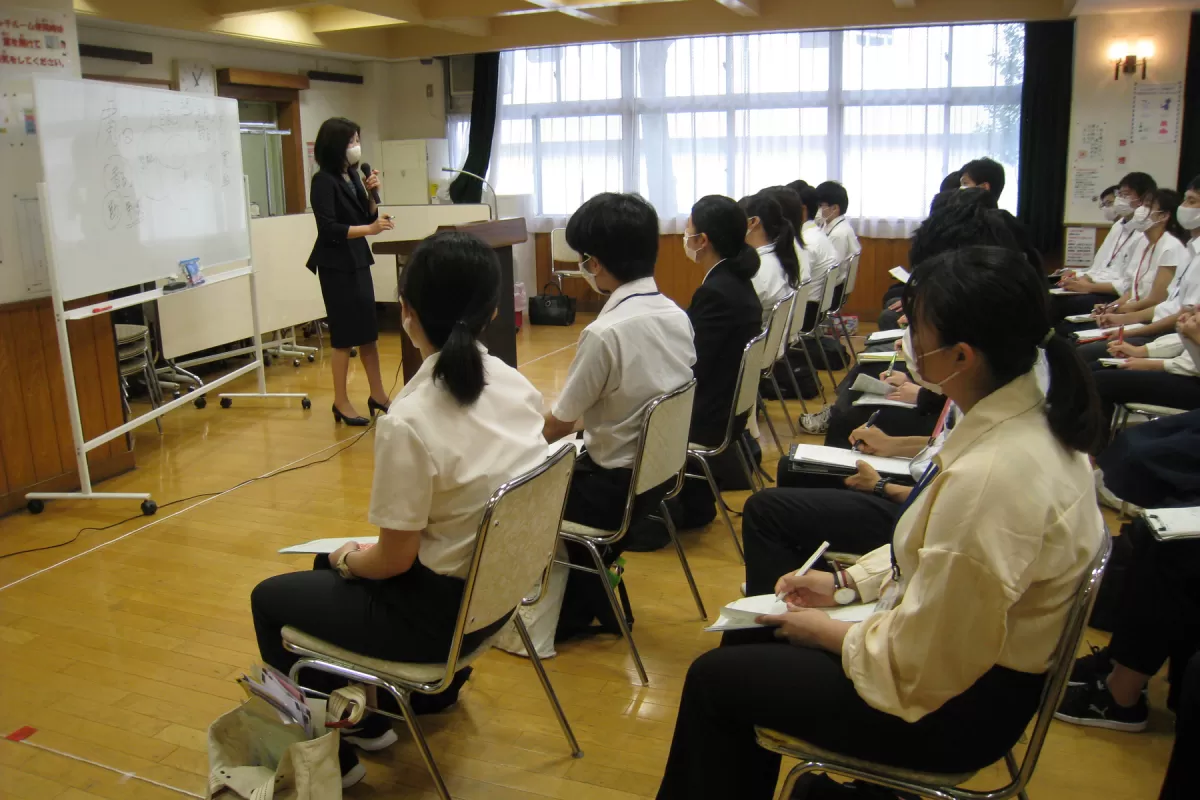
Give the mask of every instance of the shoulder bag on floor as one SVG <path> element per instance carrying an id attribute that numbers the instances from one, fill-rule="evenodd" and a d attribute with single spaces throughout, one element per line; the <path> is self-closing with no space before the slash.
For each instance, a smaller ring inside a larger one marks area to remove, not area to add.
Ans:
<path id="1" fill-rule="evenodd" d="M 575 323 L 576 309 L 576 300 L 562 293 L 556 283 L 550 282 L 543 287 L 542 293 L 531 298 L 529 302 L 529 313 L 530 323 L 534 325 L 546 325 L 569 326 Z M 551 288 L 555 289 L 553 295 L 546 290 Z"/>

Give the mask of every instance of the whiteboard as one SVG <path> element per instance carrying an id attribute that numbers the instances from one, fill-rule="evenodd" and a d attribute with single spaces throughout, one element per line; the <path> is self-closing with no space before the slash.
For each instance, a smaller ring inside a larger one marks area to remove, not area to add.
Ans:
<path id="1" fill-rule="evenodd" d="M 305 266 L 316 238 L 315 220 L 311 213 L 251 219 L 252 253 L 259 299 L 260 322 L 263 334 L 325 317 L 326 313 L 318 279 Z M 253 336 L 247 278 L 238 278 L 199 290 L 164 296 L 158 302 L 163 355 L 172 359 Z M 488 219 L 487 205 L 423 205 L 419 206 L 381 206 L 382 212 L 392 214 L 397 228 L 370 240 L 419 240 L 433 233 L 439 225 L 449 225 Z M 395 258 L 377 255 L 374 270 L 377 302 L 396 302 Z"/>
<path id="2" fill-rule="evenodd" d="M 49 201 L 54 264 L 60 297 L 68 300 L 153 281 L 178 272 L 180 260 L 199 257 L 202 267 L 249 259 L 250 251 L 244 193 L 237 106 L 233 99 L 188 95 L 166 90 L 102 82 L 37 78 L 34 83 L 39 145 Z"/>

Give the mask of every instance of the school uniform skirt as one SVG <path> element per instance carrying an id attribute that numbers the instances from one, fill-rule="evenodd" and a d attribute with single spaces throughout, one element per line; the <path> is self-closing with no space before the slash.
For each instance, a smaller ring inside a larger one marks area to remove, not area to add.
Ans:
<path id="1" fill-rule="evenodd" d="M 370 268 L 361 268 L 350 271 L 337 270 L 319 267 L 317 271 L 331 334 L 332 346 L 336 349 L 345 349 L 375 342 L 378 338 L 378 326 L 372 277 Z"/>

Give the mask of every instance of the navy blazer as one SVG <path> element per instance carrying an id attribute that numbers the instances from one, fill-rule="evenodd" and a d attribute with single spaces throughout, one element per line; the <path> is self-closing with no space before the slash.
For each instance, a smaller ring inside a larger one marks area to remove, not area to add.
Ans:
<path id="1" fill-rule="evenodd" d="M 317 238 L 306 266 L 315 274 L 318 267 L 346 272 L 369 268 L 374 261 L 366 237 L 347 239 L 348 227 L 372 224 L 378 216 L 378 212 L 370 213 L 366 191 L 356 170 L 349 169 L 350 182 L 342 176 L 319 170 L 311 177 L 310 200 L 317 228 Z"/>

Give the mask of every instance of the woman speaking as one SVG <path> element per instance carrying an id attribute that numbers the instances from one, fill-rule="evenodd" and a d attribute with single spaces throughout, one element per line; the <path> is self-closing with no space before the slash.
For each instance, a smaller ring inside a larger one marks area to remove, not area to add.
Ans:
<path id="1" fill-rule="evenodd" d="M 317 227 L 317 239 L 306 266 L 318 276 L 329 323 L 333 349 L 334 419 L 347 425 L 364 426 L 370 421 L 359 414 L 347 395 L 347 378 L 351 349 L 357 346 L 370 386 L 368 412 L 388 411 L 389 398 L 381 377 L 377 344 L 378 332 L 371 268 L 373 257 L 365 237 L 394 228 L 391 218 L 379 216 L 377 205 L 371 194 L 380 188 L 379 174 L 374 170 L 364 181 L 359 178 L 357 166 L 361 158 L 360 127 L 346 118 L 330 118 L 322 124 L 315 142 L 315 158 L 320 168 L 312 177 L 310 199 Z"/>

